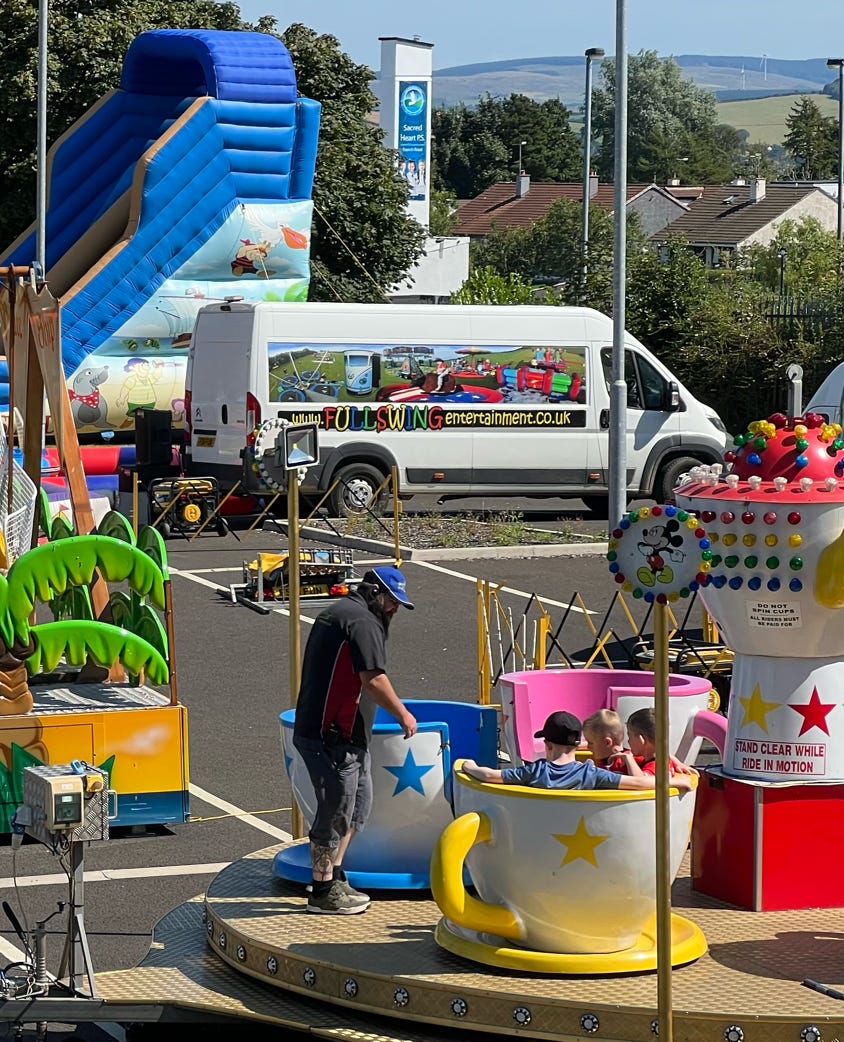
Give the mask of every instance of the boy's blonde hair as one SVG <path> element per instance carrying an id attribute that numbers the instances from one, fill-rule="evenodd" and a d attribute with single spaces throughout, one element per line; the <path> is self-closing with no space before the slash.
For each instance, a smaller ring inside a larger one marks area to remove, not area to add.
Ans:
<path id="1" fill-rule="evenodd" d="M 624 726 L 619 716 L 615 711 L 607 709 L 601 709 L 590 715 L 583 723 L 583 731 L 602 737 L 610 736 L 616 745 L 622 744 L 624 736 Z"/>

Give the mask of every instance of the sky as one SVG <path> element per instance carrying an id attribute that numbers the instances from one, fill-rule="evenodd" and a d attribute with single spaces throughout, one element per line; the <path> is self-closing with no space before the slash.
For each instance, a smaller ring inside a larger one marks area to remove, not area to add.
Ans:
<path id="1" fill-rule="evenodd" d="M 253 21 L 263 14 L 275 14 L 280 28 L 298 21 L 321 33 L 332 33 L 354 61 L 380 69 L 380 36 L 415 37 L 433 45 L 433 68 L 528 57 L 578 55 L 589 47 L 603 47 L 609 55 L 615 51 L 617 0 L 534 0 L 528 4 L 513 0 L 432 0 L 405 4 L 390 0 L 316 0 L 284 7 L 268 0 L 238 0 L 243 18 Z M 844 55 L 844 0 L 672 0 L 626 0 L 629 53 L 651 48 L 663 55 L 698 54 L 764 56 L 772 58 L 803 59 Z"/>

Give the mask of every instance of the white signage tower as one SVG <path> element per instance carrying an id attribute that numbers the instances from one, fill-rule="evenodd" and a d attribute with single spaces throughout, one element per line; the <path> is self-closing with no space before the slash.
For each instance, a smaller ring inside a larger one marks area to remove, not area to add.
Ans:
<path id="1" fill-rule="evenodd" d="M 396 37 L 381 37 L 381 68 L 380 79 L 381 127 L 385 134 L 384 145 L 398 153 L 399 173 L 407 180 L 410 190 L 408 207 L 411 215 L 427 230 L 429 223 L 430 201 L 430 167 L 432 80 L 432 44 Z"/>
<path id="2" fill-rule="evenodd" d="M 378 87 L 380 103 L 380 126 L 384 133 L 384 145 L 398 154 L 398 172 L 409 185 L 408 210 L 411 216 L 428 231 L 430 226 L 432 74 L 433 45 L 419 40 L 396 37 L 381 37 L 381 69 Z M 426 239 L 422 255 L 403 281 L 389 291 L 392 300 L 407 302 L 446 302 L 467 278 L 469 265 L 469 239 L 465 237 L 430 237 Z"/>

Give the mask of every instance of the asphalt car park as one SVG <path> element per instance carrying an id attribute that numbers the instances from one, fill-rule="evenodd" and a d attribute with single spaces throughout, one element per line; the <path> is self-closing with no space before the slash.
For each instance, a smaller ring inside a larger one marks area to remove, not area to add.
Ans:
<path id="1" fill-rule="evenodd" d="M 291 836 L 291 799 L 280 752 L 278 715 L 291 704 L 288 675 L 289 615 L 283 601 L 263 615 L 231 600 L 230 585 L 240 581 L 243 563 L 262 551 L 278 551 L 287 545 L 280 534 L 258 530 L 222 538 L 204 534 L 193 541 L 175 539 L 168 542 L 175 615 L 177 675 L 180 699 L 188 708 L 192 821 L 137 833 L 123 832 L 86 848 L 85 920 L 95 972 L 135 966 L 147 952 L 154 923 L 176 905 L 199 896 L 223 865 Z M 466 556 L 435 560 L 416 554 L 402 564 L 416 611 L 402 611 L 391 630 L 388 647 L 390 676 L 401 696 L 475 701 L 477 697 L 477 579 L 487 579 L 497 586 L 509 611 L 518 618 L 531 594 L 537 594 L 554 617 L 560 617 L 577 593 L 599 621 L 616 592 L 602 554 L 570 556 L 559 546 L 553 556 L 511 557 L 520 550 L 465 551 Z M 9 902 L 29 928 L 67 899 L 67 881 L 60 865 L 45 846 L 27 841 L 15 855 L 6 838 L 0 874 L 0 898 Z M 580 607 L 571 610 L 564 635 L 569 648 L 588 647 L 595 638 Z M 5 961 L 15 961 L 20 942 L 4 922 L 0 950 Z M 303 646 L 311 623 L 326 602 L 304 600 L 301 607 Z M 58 926 L 49 943 L 48 970 L 56 972 L 63 940 Z M 358 575 L 370 560 L 391 561 L 391 557 L 354 553 Z"/>

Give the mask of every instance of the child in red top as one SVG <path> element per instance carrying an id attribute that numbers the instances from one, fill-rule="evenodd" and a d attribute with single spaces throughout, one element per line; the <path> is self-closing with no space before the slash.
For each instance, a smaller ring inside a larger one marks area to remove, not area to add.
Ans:
<path id="1" fill-rule="evenodd" d="M 656 775 L 655 732 L 655 714 L 653 708 L 644 708 L 632 713 L 626 722 L 630 751 L 624 755 L 628 764 L 628 772 L 634 776 L 642 774 Z M 695 773 L 694 768 L 690 768 L 674 757 L 669 756 L 669 775 Z"/>
<path id="2" fill-rule="evenodd" d="M 604 768 L 620 774 L 627 775 L 632 773 L 628 766 L 627 755 L 631 751 L 625 749 L 623 744 L 624 734 L 624 726 L 618 714 L 612 710 L 601 709 L 584 719 L 582 732 L 585 745 L 591 754 L 596 766 Z"/>

